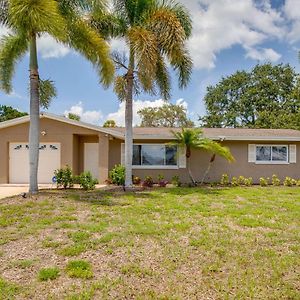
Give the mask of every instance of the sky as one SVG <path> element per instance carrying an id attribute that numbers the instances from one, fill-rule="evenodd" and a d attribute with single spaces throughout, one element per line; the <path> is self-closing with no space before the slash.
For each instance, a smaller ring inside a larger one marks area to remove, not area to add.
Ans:
<path id="1" fill-rule="evenodd" d="M 207 86 L 216 84 L 222 77 L 231 75 L 238 70 L 250 70 L 258 63 L 271 62 L 275 64 L 280 63 L 288 63 L 300 73 L 300 62 L 297 57 L 300 49 L 300 0 L 180 0 L 189 9 L 193 22 L 193 33 L 187 45 L 194 63 L 193 73 L 190 83 L 186 89 L 180 90 L 177 86 L 176 74 L 172 73 L 172 95 L 171 102 L 183 105 L 187 108 L 189 117 L 196 122 L 199 115 L 205 115 L 204 98 Z M 38 40 L 39 63 L 40 78 L 54 80 L 58 94 L 47 111 L 61 116 L 70 112 L 78 114 L 83 121 L 101 125 L 108 119 L 114 119 L 120 127 L 124 124 L 124 103 L 120 103 L 116 96 L 111 88 L 105 90 L 99 83 L 97 75 L 91 64 L 78 54 L 62 45 L 56 43 L 50 36 L 43 36 Z M 9 96 L 0 91 L 0 104 L 10 105 L 23 111 L 29 111 L 28 75 L 28 54 L 17 65 L 13 81 L 13 91 Z M 150 106 L 161 106 L 165 102 L 158 97 L 141 94 L 134 101 L 134 124 L 138 125 L 140 121 L 137 111 L 142 108 Z M 110 42 L 113 50 L 124 51 L 124 45 L 121 41 L 115 40 Z M 0 37 L 7 34 L 7 29 L 0 26 Z"/>

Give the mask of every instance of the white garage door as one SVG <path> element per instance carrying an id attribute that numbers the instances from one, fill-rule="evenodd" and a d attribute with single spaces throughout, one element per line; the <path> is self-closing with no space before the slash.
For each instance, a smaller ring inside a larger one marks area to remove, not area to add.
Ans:
<path id="1" fill-rule="evenodd" d="M 9 183 L 29 183 L 29 148 L 28 143 L 10 143 L 9 152 Z M 38 178 L 38 183 L 51 183 L 54 175 L 54 171 L 61 167 L 60 160 L 60 143 L 40 143 L 39 161 Z"/>

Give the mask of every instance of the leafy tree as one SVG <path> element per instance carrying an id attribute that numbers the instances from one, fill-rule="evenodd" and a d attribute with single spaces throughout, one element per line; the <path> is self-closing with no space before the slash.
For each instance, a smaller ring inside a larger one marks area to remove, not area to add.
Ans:
<path id="1" fill-rule="evenodd" d="M 37 0 L 0 0 L 0 6 L 1 10 L 0 19 L 0 25 L 4 25 L 10 28 L 11 33 L 3 38 L 0 45 L 0 88 L 8 93 L 12 90 L 11 83 L 16 64 L 26 53 L 29 49 L 30 91 L 30 119 L 29 142 L 30 182 L 29 193 L 38 193 L 38 186 L 37 177 L 39 154 L 39 117 L 40 101 L 43 100 L 43 95 L 53 95 L 53 89 L 49 80 L 45 85 L 41 83 L 38 69 L 37 46 L 36 41 L 38 37 L 46 33 L 53 37 L 58 41 L 76 50 L 85 56 L 97 69 L 99 73 L 101 83 L 107 86 L 113 78 L 114 71 L 114 67 L 109 56 L 109 49 L 106 42 L 87 24 L 84 17 L 92 8 L 100 10 L 103 6 L 102 1 L 79 0 L 49 0 L 45 1 Z M 47 106 L 47 100 L 43 103 Z"/>
<path id="2" fill-rule="evenodd" d="M 72 120 L 79 121 L 80 121 L 80 116 L 76 114 L 72 113 L 68 113 L 67 118 Z"/>
<path id="3" fill-rule="evenodd" d="M 114 128 L 112 127 L 116 127 L 116 122 L 113 120 L 106 120 L 104 124 L 103 123 L 103 127 L 110 128 L 108 127 Z"/>
<path id="4" fill-rule="evenodd" d="M 173 131 L 172 132 L 175 138 L 175 141 L 171 143 L 185 148 L 185 153 L 187 161 L 187 168 L 189 175 L 190 179 L 195 186 L 196 182 L 192 174 L 190 167 L 190 160 L 192 149 L 201 149 L 209 152 L 214 155 L 218 155 L 228 160 L 229 161 L 233 161 L 234 159 L 229 149 L 229 148 L 222 146 L 221 144 L 203 136 L 203 133 L 201 129 L 189 128 L 183 128 L 181 132 L 177 132 Z"/>
<path id="5" fill-rule="evenodd" d="M 141 109 L 138 113 L 142 119 L 140 127 L 194 127 L 194 123 L 187 117 L 187 111 L 185 107 L 181 105 L 169 104 L 165 104 L 161 107 L 148 107 Z"/>
<path id="6" fill-rule="evenodd" d="M 273 65 L 269 63 L 255 66 L 251 71 L 239 71 L 232 75 L 224 78 L 216 85 L 207 87 L 207 93 L 204 99 L 206 105 L 207 115 L 200 119 L 205 127 L 238 127 L 261 128 L 291 128 L 300 129 L 300 77 L 290 65 Z"/>
<path id="7" fill-rule="evenodd" d="M 12 108 L 14 107 L 4 105 L 0 105 L 0 122 L 1 122 L 17 118 L 22 117 L 28 115 L 26 112 L 20 112 L 19 110 Z"/>
<path id="8" fill-rule="evenodd" d="M 106 32 L 108 36 L 122 39 L 126 44 L 128 55 L 113 52 L 113 59 L 119 72 L 115 79 L 114 89 L 120 100 L 126 102 L 125 109 L 125 159 L 126 175 L 125 186 L 132 186 L 132 152 L 133 144 L 132 121 L 132 109 L 133 95 L 137 95 L 142 92 L 153 94 L 160 93 L 164 99 L 170 99 L 170 76 L 167 63 L 177 72 L 179 80 L 179 87 L 182 88 L 188 84 L 192 69 L 192 63 L 185 45 L 186 40 L 191 34 L 191 19 L 185 7 L 175 2 L 162 1 L 158 0 L 115 0 L 112 14 L 103 18 L 103 15 L 95 13 L 93 17 L 92 24 L 98 29 L 100 33 Z"/>

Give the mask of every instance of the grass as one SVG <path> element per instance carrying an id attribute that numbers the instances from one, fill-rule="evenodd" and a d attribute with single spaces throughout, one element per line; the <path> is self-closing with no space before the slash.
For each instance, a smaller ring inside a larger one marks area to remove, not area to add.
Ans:
<path id="1" fill-rule="evenodd" d="M 53 280 L 59 277 L 60 273 L 59 269 L 56 267 L 52 267 L 54 268 L 44 268 L 40 270 L 38 274 L 38 278 L 40 281 L 44 281 Z"/>
<path id="2" fill-rule="evenodd" d="M 299 299 L 300 283 L 300 188 L 277 187 L 217 188 L 164 188 L 132 193 L 101 191 L 90 192 L 74 191 L 56 191 L 42 192 L 37 199 L 21 199 L 17 197 L 0 201 L 0 295 L 0 299 L 33 299 L 37 294 L 44 299 Z M 48 268 L 49 262 L 59 268 Z M 54 285 L 47 279 L 55 279 Z"/>
<path id="3" fill-rule="evenodd" d="M 69 262 L 66 267 L 66 271 L 67 273 L 70 277 L 88 279 L 93 277 L 93 275 L 92 268 L 89 262 L 82 260 L 75 260 Z"/>

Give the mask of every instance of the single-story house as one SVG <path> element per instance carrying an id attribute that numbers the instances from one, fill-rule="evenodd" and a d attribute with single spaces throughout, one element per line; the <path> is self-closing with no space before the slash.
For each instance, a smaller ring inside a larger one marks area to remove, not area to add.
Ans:
<path id="1" fill-rule="evenodd" d="M 123 162 L 124 154 L 124 128 L 105 128 L 43 112 L 40 116 L 40 155 L 38 179 L 40 183 L 51 183 L 55 169 L 69 165 L 75 174 L 89 170 L 102 184 L 108 177 L 108 173 L 115 165 Z M 295 178 L 300 178 L 300 131 L 284 129 L 245 129 L 223 128 L 203 128 L 204 135 L 229 147 L 236 161 L 229 164 L 225 159 L 217 157 L 208 175 L 207 180 L 212 182 L 219 181 L 223 173 L 227 173 L 230 177 L 242 175 L 253 178 L 254 182 L 258 182 L 260 177 L 270 177 L 275 173 L 281 178 L 288 176 Z M 149 175 L 156 179 L 158 174 L 164 175 L 166 180 L 170 180 L 174 175 L 178 175 L 183 182 L 188 182 L 188 175 L 184 151 L 168 144 L 174 138 L 169 128 L 134 128 L 133 174 L 142 178 Z M 0 183 L 29 183 L 28 145 L 29 115 L 0 123 Z M 200 181 L 208 165 L 211 154 L 201 150 L 193 150 L 191 157 L 191 169 L 197 181 Z"/>

